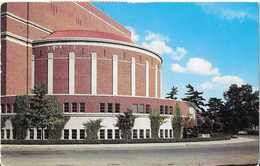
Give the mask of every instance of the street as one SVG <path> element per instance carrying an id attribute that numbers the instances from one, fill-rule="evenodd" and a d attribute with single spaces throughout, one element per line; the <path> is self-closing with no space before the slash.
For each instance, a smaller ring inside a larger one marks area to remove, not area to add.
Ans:
<path id="1" fill-rule="evenodd" d="M 256 164 L 258 159 L 258 137 L 254 136 L 248 137 L 249 136 L 244 136 L 228 141 L 223 141 L 188 143 L 162 144 L 154 144 L 146 145 L 142 144 L 128 145 L 35 145 L 20 146 L 18 145 L 2 145 L 2 164 L 10 166 L 27 166 L 29 165 L 36 166 L 50 165 L 57 166 L 88 165 L 102 165 L 107 166 L 118 165 L 140 166 L 144 165 L 161 166 L 178 166 L 187 165 L 191 166 L 195 165 L 202 166 L 214 166 Z"/>

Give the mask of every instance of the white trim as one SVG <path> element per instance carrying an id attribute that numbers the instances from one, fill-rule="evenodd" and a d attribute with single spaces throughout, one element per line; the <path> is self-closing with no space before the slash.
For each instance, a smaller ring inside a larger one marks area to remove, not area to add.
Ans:
<path id="1" fill-rule="evenodd" d="M 88 12 L 94 16 L 102 21 L 113 28 L 121 33 L 128 38 L 131 39 L 131 37 L 130 37 L 120 30 L 114 26 L 109 23 L 98 16 L 91 12 L 87 9 L 76 2 L 73 2 L 84 10 Z"/>
<path id="2" fill-rule="evenodd" d="M 146 61 L 146 97 L 149 97 L 149 61 Z"/>
<path id="3" fill-rule="evenodd" d="M 118 57 L 117 55 L 113 55 L 113 81 L 112 79 L 113 83 L 113 95 L 117 95 L 118 93 Z"/>
<path id="4" fill-rule="evenodd" d="M 8 41 L 15 42 L 13 43 L 19 44 L 25 46 L 32 47 L 32 45 L 30 43 L 26 44 L 25 43 L 27 42 L 21 41 L 19 40 L 9 36 L 5 36 L 7 37 L 1 37 L 1 41 L 7 40 Z"/>
<path id="5" fill-rule="evenodd" d="M 155 97 L 158 97 L 158 68 L 156 64 L 155 67 Z"/>
<path id="6" fill-rule="evenodd" d="M 95 95 L 96 93 L 97 95 L 97 55 L 96 53 L 92 53 L 91 56 L 92 56 L 91 63 L 91 94 Z"/>
<path id="7" fill-rule="evenodd" d="M 31 89 L 34 89 L 34 80 L 35 68 L 35 64 L 34 57 L 35 59 L 34 55 L 32 55 L 32 59 L 31 64 L 32 68 L 31 69 Z"/>
<path id="8" fill-rule="evenodd" d="M 47 78 L 48 84 L 47 82 L 48 86 L 48 94 L 51 94 L 49 95 L 53 94 L 53 53 L 48 53 L 48 80 Z"/>
<path id="9" fill-rule="evenodd" d="M 135 58 L 131 57 L 131 95 L 134 96 L 135 96 L 135 71 L 136 73 L 135 68 Z"/>
<path id="10" fill-rule="evenodd" d="M 114 40 L 97 38 L 69 37 L 62 37 L 64 38 L 59 38 L 45 39 L 37 40 L 33 41 L 33 48 L 40 47 L 48 46 L 65 45 L 80 45 L 95 46 L 108 47 L 122 49 L 126 50 L 133 51 L 145 54 L 157 59 L 158 60 L 162 63 L 162 59 L 160 55 L 157 53 L 147 48 L 140 46 L 136 44 Z"/>
<path id="11" fill-rule="evenodd" d="M 17 35 L 7 31 L 3 32 L 1 32 L 1 36 L 8 36 L 19 40 L 23 40 L 21 41 L 28 43 L 26 42 L 32 43 L 32 40 L 30 39 L 27 40 L 27 38 Z"/>
<path id="12" fill-rule="evenodd" d="M 74 52 L 70 52 L 69 55 L 69 94 L 74 94 L 75 92 L 75 54 Z"/>

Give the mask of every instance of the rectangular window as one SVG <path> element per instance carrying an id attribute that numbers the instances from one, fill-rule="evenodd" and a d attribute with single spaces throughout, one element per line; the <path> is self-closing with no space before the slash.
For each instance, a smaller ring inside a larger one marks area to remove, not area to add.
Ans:
<path id="1" fill-rule="evenodd" d="M 72 112 L 77 112 L 77 103 L 72 103 Z"/>
<path id="2" fill-rule="evenodd" d="M 139 138 L 142 139 L 144 138 L 144 131 L 145 130 L 141 129 L 139 131 Z"/>
<path id="3" fill-rule="evenodd" d="M 37 139 L 41 139 L 41 129 L 37 129 Z"/>
<path id="4" fill-rule="evenodd" d="M 115 129 L 115 139 L 120 139 L 120 134 L 119 129 Z"/>
<path id="5" fill-rule="evenodd" d="M 77 129 L 72 129 L 72 139 L 77 139 Z"/>
<path id="6" fill-rule="evenodd" d="M 1 129 L 1 139 L 4 139 L 4 129 Z"/>
<path id="7" fill-rule="evenodd" d="M 168 107 L 170 108 L 170 110 L 169 114 L 172 115 L 173 113 L 173 107 L 172 106 Z"/>
<path id="8" fill-rule="evenodd" d="M 163 129 L 160 129 L 160 138 L 163 138 Z"/>
<path id="9" fill-rule="evenodd" d="M 16 139 L 16 132 L 13 128 L 12 130 L 13 134 L 13 139 Z"/>
<path id="10" fill-rule="evenodd" d="M 115 111 L 116 113 L 120 113 L 120 105 L 121 104 L 117 103 L 115 105 Z"/>
<path id="11" fill-rule="evenodd" d="M 85 103 L 80 103 L 80 112 L 85 112 Z"/>
<path id="12" fill-rule="evenodd" d="M 80 139 L 85 139 L 85 129 L 80 129 Z"/>
<path id="13" fill-rule="evenodd" d="M 172 130 L 171 128 L 169 131 L 169 137 L 172 138 L 173 137 Z"/>
<path id="14" fill-rule="evenodd" d="M 107 132 L 108 130 L 107 137 L 108 139 L 112 139 L 112 133 L 113 135 L 112 129 L 108 129 Z"/>
<path id="15" fill-rule="evenodd" d="M 69 139 L 69 129 L 64 129 L 64 139 Z"/>
<path id="16" fill-rule="evenodd" d="M 168 138 L 168 129 L 165 129 L 165 138 Z"/>
<path id="17" fill-rule="evenodd" d="M 44 139 L 49 139 L 49 133 L 48 129 L 45 129 L 44 132 Z"/>
<path id="18" fill-rule="evenodd" d="M 146 105 L 146 114 L 149 114 L 150 112 L 150 105 Z"/>
<path id="19" fill-rule="evenodd" d="M 10 139 L 10 129 L 6 129 L 6 135 L 7 139 Z"/>
<path id="20" fill-rule="evenodd" d="M 162 104 L 160 107 L 160 114 L 163 114 L 163 110 L 164 106 Z"/>
<path id="21" fill-rule="evenodd" d="M 13 113 L 17 113 L 17 111 L 15 107 L 15 104 L 12 105 L 13 111 Z"/>
<path id="22" fill-rule="evenodd" d="M 133 113 L 138 113 L 138 105 L 137 104 L 133 104 Z"/>
<path id="23" fill-rule="evenodd" d="M 134 129 L 133 132 L 133 139 L 137 139 L 138 138 L 137 135 L 137 129 Z"/>
<path id="24" fill-rule="evenodd" d="M 69 103 L 64 103 L 64 112 L 69 112 Z"/>
<path id="25" fill-rule="evenodd" d="M 11 113 L 11 105 L 9 104 L 6 105 L 7 109 L 7 113 Z"/>
<path id="26" fill-rule="evenodd" d="M 144 104 L 140 104 L 139 107 L 139 113 L 144 113 Z"/>
<path id="27" fill-rule="evenodd" d="M 146 138 L 150 138 L 150 129 L 146 129 Z"/>
<path id="28" fill-rule="evenodd" d="M 113 112 L 113 104 L 112 103 L 108 103 L 108 112 L 111 113 Z"/>
<path id="29" fill-rule="evenodd" d="M 30 139 L 34 139 L 34 129 L 30 129 L 29 132 L 30 130 Z"/>
<path id="30" fill-rule="evenodd" d="M 105 110 L 105 103 L 100 103 L 100 107 L 99 108 L 100 112 L 103 112 L 104 114 Z"/>
<path id="31" fill-rule="evenodd" d="M 165 106 L 165 114 L 168 114 L 168 106 Z"/>
<path id="32" fill-rule="evenodd" d="M 104 129 L 100 129 L 100 139 L 105 139 L 105 130 Z"/>
<path id="33" fill-rule="evenodd" d="M 5 113 L 5 105 L 3 104 L 1 104 L 1 113 Z"/>

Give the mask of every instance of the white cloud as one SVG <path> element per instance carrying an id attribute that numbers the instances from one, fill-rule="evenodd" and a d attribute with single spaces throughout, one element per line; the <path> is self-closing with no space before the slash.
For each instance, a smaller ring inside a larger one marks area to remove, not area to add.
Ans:
<path id="1" fill-rule="evenodd" d="M 132 27 L 128 26 L 124 27 L 129 30 L 131 33 L 131 39 L 133 42 L 137 42 L 139 39 L 139 35 L 136 34 L 134 29 Z"/>
<path id="2" fill-rule="evenodd" d="M 226 89 L 232 84 L 238 84 L 236 85 L 240 86 L 245 83 L 244 82 L 243 79 L 240 78 L 240 77 L 228 75 L 224 75 L 226 76 L 216 76 L 211 79 L 211 81 L 208 81 L 199 85 L 200 88 L 205 89 Z"/>
<path id="3" fill-rule="evenodd" d="M 170 55 L 173 59 L 177 60 L 181 60 L 188 52 L 186 51 L 184 47 L 177 47 L 176 50 L 173 49 L 165 43 L 170 41 L 169 37 L 158 33 L 153 33 L 149 31 L 145 31 L 147 32 L 147 36 L 146 34 L 145 39 L 146 40 L 150 42 L 143 42 L 142 45 L 143 46 L 152 50 L 160 54 L 160 55 L 165 54 L 166 54 Z"/>
<path id="4" fill-rule="evenodd" d="M 213 69 L 211 63 L 203 59 L 199 58 L 190 58 L 188 62 L 186 63 L 186 67 L 182 67 L 178 64 L 172 64 L 172 71 L 178 72 L 183 71 L 181 72 L 186 72 L 198 74 L 205 75 L 219 75 L 219 71 L 217 67 Z"/>
<path id="5" fill-rule="evenodd" d="M 185 49 L 184 47 L 178 47 L 177 46 L 176 51 L 173 51 L 172 56 L 172 58 L 176 60 L 180 60 L 188 53 Z"/>
<path id="6" fill-rule="evenodd" d="M 259 91 L 259 87 L 252 87 L 252 91 L 255 92 L 255 91 Z"/>

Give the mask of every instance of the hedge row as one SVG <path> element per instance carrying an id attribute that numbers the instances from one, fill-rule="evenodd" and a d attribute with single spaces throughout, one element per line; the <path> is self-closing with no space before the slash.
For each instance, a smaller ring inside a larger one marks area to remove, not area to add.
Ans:
<path id="1" fill-rule="evenodd" d="M 3 140 L 2 139 L 1 144 L 14 144 L 31 145 L 40 144 L 40 145 L 59 144 L 129 144 L 148 143 L 167 143 L 186 142 L 192 142 L 211 141 L 226 140 L 230 140 L 231 138 L 231 136 L 223 136 L 225 137 L 206 138 L 195 138 L 175 139 L 135 139 L 127 140 L 123 139 L 107 140 Z"/>

